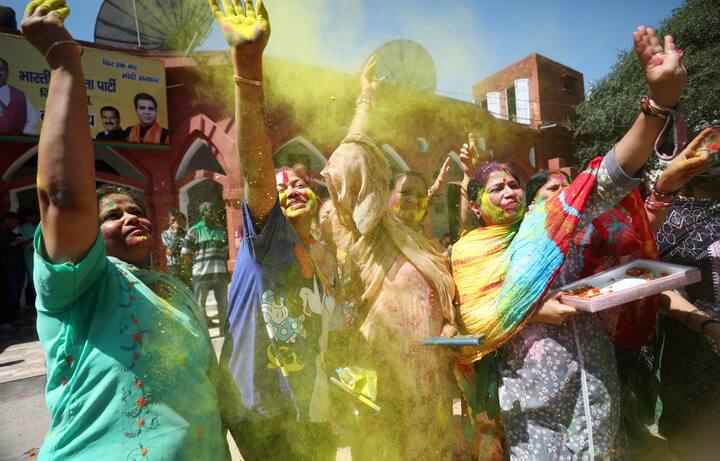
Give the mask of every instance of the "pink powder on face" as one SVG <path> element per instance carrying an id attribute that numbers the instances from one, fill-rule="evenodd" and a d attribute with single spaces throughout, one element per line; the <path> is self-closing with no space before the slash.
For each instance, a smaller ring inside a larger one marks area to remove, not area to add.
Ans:
<path id="1" fill-rule="evenodd" d="M 280 184 L 287 185 L 289 182 L 289 177 L 286 170 L 282 170 L 276 173 L 276 184 Z"/>

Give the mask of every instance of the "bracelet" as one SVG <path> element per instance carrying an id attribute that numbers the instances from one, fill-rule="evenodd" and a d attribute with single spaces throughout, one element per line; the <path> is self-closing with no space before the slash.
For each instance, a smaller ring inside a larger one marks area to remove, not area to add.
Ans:
<path id="1" fill-rule="evenodd" d="M 706 334 L 705 331 L 706 326 L 711 323 L 715 323 L 719 325 L 720 321 L 713 319 L 705 319 L 700 325 L 700 330 L 699 330 L 701 334 Z"/>
<path id="2" fill-rule="evenodd" d="M 367 104 L 371 106 L 374 106 L 376 101 L 375 102 L 375 98 L 371 95 L 367 94 L 361 94 L 356 101 L 356 105 L 358 105 L 362 103 Z"/>
<path id="3" fill-rule="evenodd" d="M 44 55 L 45 59 L 48 60 L 51 53 L 57 46 L 70 44 L 74 45 L 79 48 L 81 57 L 82 56 L 84 49 L 81 44 L 76 41 L 72 40 L 61 40 L 63 41 L 58 41 L 51 44 L 46 51 Z"/>
<path id="4" fill-rule="evenodd" d="M 664 191 L 657 189 L 657 180 L 656 182 L 652 184 L 651 189 L 652 194 L 656 196 L 656 197 L 660 199 L 667 198 L 675 200 L 674 199 L 675 197 L 679 191 L 669 192 Z"/>
<path id="5" fill-rule="evenodd" d="M 236 75 L 234 75 L 234 80 L 236 84 L 245 84 L 257 87 L 261 87 L 263 86 L 263 82 L 261 80 L 257 80 L 249 79 Z"/>
<path id="6" fill-rule="evenodd" d="M 664 208 L 669 208 L 673 206 L 673 202 L 655 201 L 651 200 L 649 196 L 645 201 L 645 207 L 650 211 L 658 211 Z"/>
<path id="7" fill-rule="evenodd" d="M 653 117 L 657 117 L 667 119 L 674 111 L 659 105 L 647 96 L 643 96 L 641 100 L 640 108 L 640 112 L 646 115 Z"/>

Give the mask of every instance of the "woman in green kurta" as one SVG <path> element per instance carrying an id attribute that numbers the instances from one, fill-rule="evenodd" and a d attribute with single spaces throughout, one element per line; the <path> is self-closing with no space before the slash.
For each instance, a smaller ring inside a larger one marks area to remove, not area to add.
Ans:
<path id="1" fill-rule="evenodd" d="M 140 459 L 194 460 L 203 459 L 229 459 L 214 384 L 218 369 L 203 317 L 191 293 L 176 278 L 147 270 L 152 239 L 151 224 L 141 203 L 124 191 L 104 190 L 96 196 L 94 160 L 90 134 L 80 47 L 62 25 L 69 12 L 62 0 L 29 2 L 22 25 L 23 35 L 47 60 L 52 72 L 42 132 L 39 142 L 37 188 L 42 220 L 35 236 L 35 264 L 34 281 L 37 292 L 38 332 L 46 356 L 47 378 L 46 399 L 52 423 L 38 458 L 55 460 Z"/>

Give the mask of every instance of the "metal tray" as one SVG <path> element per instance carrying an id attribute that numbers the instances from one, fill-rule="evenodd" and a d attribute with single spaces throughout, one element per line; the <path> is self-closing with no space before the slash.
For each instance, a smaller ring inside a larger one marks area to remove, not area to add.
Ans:
<path id="1" fill-rule="evenodd" d="M 595 312 L 610 308 L 668 290 L 692 284 L 701 281 L 701 273 L 698 268 L 651 260 L 640 259 L 614 268 L 577 281 L 562 287 L 561 291 L 567 291 L 582 285 L 588 285 L 595 288 L 606 289 L 612 285 L 610 292 L 590 298 L 585 298 L 568 294 L 560 295 L 560 301 L 565 304 L 587 312 Z M 645 276 L 635 277 L 627 275 L 626 270 L 635 267 L 639 267 L 654 273 L 667 273 L 668 275 L 648 280 Z"/>

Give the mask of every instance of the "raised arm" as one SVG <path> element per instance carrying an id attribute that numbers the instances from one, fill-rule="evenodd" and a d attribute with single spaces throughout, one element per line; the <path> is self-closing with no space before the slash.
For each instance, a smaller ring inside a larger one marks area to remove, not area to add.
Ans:
<path id="1" fill-rule="evenodd" d="M 470 199 L 467 194 L 469 182 L 474 176 L 482 161 L 488 158 L 484 149 L 484 140 L 478 143 L 473 134 L 469 133 L 468 138 L 468 142 L 461 147 L 459 157 L 461 161 L 463 172 L 463 178 L 461 186 L 459 210 L 460 216 L 461 229 L 463 233 L 475 229 L 478 224 L 478 220 L 471 210 L 470 205 Z"/>
<path id="2" fill-rule="evenodd" d="M 97 237 L 98 227 L 98 210 L 95 192 L 95 177 L 94 158 L 88 122 L 87 99 L 81 61 L 80 45 L 76 43 L 62 24 L 69 13 L 64 0 L 29 1 L 21 26 L 24 37 L 46 58 L 51 69 L 51 79 L 46 103 L 44 120 L 39 141 L 37 187 L 46 256 L 53 262 L 81 259 L 91 247 Z"/>
<path id="3" fill-rule="evenodd" d="M 265 120 L 262 63 L 263 52 L 270 35 L 269 18 L 262 0 L 257 0 L 254 8 L 252 0 L 245 0 L 245 10 L 239 0 L 223 1 L 224 13 L 220 8 L 217 0 L 209 0 L 210 7 L 230 46 L 234 70 L 235 95 L 236 143 L 244 178 L 244 196 L 255 226 L 263 227 L 277 199 L 272 150 Z"/>
<path id="4" fill-rule="evenodd" d="M 640 27 L 633 34 L 635 49 L 645 74 L 646 81 L 650 89 L 650 96 L 656 105 L 666 108 L 672 108 L 676 106 L 687 82 L 687 74 L 673 40 L 669 35 L 664 37 L 664 49 L 655 32 L 652 28 Z M 631 128 L 616 146 L 615 155 L 619 165 L 629 176 L 635 176 L 653 153 L 655 141 L 665 126 L 666 118 L 647 115 L 641 112 Z"/>
<path id="5" fill-rule="evenodd" d="M 428 196 L 431 201 L 436 198 L 442 194 L 445 188 L 447 181 L 447 176 L 450 169 L 450 157 L 448 156 L 441 167 L 435 180 L 428 190 Z"/>
<path id="6" fill-rule="evenodd" d="M 712 135 L 718 133 L 714 128 L 707 128 L 697 136 L 659 176 L 653 188 L 653 192 L 646 201 L 646 208 L 651 225 L 654 231 L 658 231 L 666 219 L 669 208 L 675 200 L 677 194 L 691 179 L 707 170 L 710 165 L 710 149 L 701 147 L 704 141 Z"/>
<path id="7" fill-rule="evenodd" d="M 358 97 L 356 111 L 350 125 L 348 131 L 348 135 L 357 134 L 367 134 L 370 122 L 370 110 L 375 102 L 375 90 L 380 82 L 375 78 L 376 58 L 373 54 L 370 58 L 361 72 L 360 81 L 360 93 Z"/>

